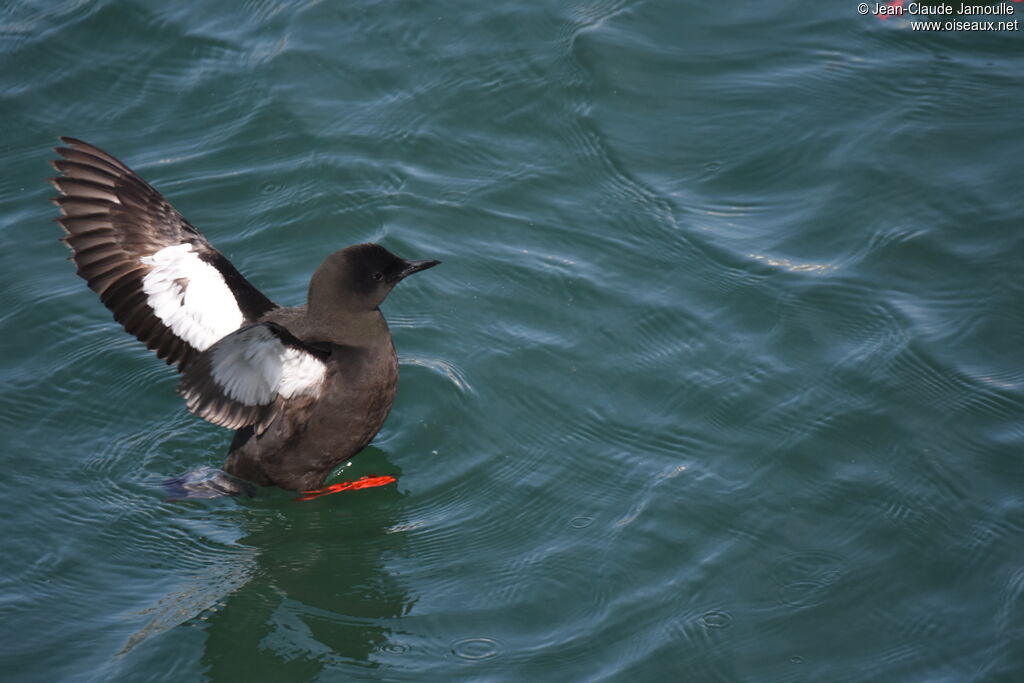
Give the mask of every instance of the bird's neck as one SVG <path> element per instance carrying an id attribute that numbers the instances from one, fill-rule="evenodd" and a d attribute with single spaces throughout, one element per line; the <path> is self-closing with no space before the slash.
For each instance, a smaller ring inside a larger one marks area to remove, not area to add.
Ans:
<path id="1" fill-rule="evenodd" d="M 306 316 L 311 328 L 309 336 L 319 341 L 329 342 L 335 345 L 361 347 L 370 346 L 389 336 L 387 324 L 379 310 L 361 311 L 346 311 L 342 310 L 318 311 L 311 306 Z"/>

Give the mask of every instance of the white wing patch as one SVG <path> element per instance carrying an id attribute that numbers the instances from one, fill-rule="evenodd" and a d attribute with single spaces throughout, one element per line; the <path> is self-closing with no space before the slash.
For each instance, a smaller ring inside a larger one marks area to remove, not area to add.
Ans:
<path id="1" fill-rule="evenodd" d="M 225 339 L 213 349 L 210 366 L 213 379 L 227 397 L 249 406 L 270 404 L 278 394 L 285 399 L 298 395 L 317 396 L 326 376 L 326 365 L 310 353 L 284 344 L 265 325 L 255 325 Z"/>
<path id="2" fill-rule="evenodd" d="M 143 290 L 154 313 L 172 332 L 198 350 L 203 351 L 241 326 L 244 318 L 235 298 L 218 270 L 200 258 L 189 242 L 164 248 L 150 256 L 140 258 L 141 263 L 151 266 L 151 270 L 142 278 Z"/>
<path id="3" fill-rule="evenodd" d="M 292 347 L 286 347 L 283 362 L 283 368 L 277 388 L 278 393 L 285 399 L 300 395 L 318 395 L 326 374 L 326 365 L 320 360 L 311 354 Z"/>

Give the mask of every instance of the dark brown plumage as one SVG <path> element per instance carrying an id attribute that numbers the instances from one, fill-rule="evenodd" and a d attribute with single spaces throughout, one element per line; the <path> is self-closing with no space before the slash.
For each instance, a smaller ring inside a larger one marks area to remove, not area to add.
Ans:
<path id="1" fill-rule="evenodd" d="M 312 276 L 306 305 L 282 309 L 256 289 L 185 219 L 156 190 L 118 160 L 94 146 L 73 138 L 60 138 L 68 147 L 59 147 L 54 166 L 62 175 L 51 181 L 62 194 L 54 200 L 63 214 L 58 218 L 78 271 L 124 327 L 182 373 L 179 390 L 191 412 L 216 424 L 237 430 L 224 470 L 254 483 L 304 491 L 321 485 L 331 470 L 366 446 L 383 424 L 394 398 L 398 377 L 397 357 L 379 305 L 398 281 L 439 262 L 403 260 L 377 244 L 360 244 L 330 255 Z"/>

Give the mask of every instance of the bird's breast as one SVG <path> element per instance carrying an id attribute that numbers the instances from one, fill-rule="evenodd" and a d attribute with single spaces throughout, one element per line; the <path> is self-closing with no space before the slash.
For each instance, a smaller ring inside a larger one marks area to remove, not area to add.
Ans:
<path id="1" fill-rule="evenodd" d="M 392 405 L 396 394 L 399 373 L 397 356 L 389 343 L 385 349 L 370 351 L 333 353 L 327 364 L 328 372 L 323 394 L 318 400 L 317 418 L 322 422 L 316 427 L 325 433 L 344 434 L 345 440 L 352 444 L 350 448 L 361 448 L 369 442 L 381 427 Z"/>

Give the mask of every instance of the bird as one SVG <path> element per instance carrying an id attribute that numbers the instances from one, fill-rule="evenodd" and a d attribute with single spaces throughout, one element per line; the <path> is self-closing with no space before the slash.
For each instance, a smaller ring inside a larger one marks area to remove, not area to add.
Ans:
<path id="1" fill-rule="evenodd" d="M 311 276 L 306 304 L 280 307 L 256 288 L 153 187 L 118 159 L 97 147 L 74 137 L 59 137 L 64 146 L 53 148 L 60 158 L 50 161 L 60 175 L 49 180 L 60 194 L 52 199 L 62 214 L 56 218 L 78 273 L 123 327 L 180 373 L 177 390 L 191 413 L 214 424 L 235 430 L 223 469 L 230 479 L 302 492 L 322 486 L 331 471 L 360 452 L 377 434 L 393 405 L 399 376 L 398 358 L 380 306 L 394 286 L 409 276 L 440 264 L 437 260 L 404 260 L 376 243 L 355 244 L 331 253 Z M 213 488 L 232 492 L 243 490 L 220 481 Z"/>

